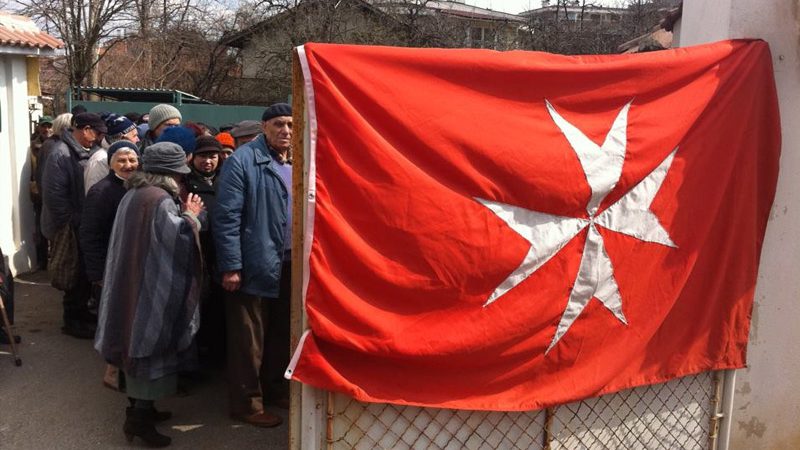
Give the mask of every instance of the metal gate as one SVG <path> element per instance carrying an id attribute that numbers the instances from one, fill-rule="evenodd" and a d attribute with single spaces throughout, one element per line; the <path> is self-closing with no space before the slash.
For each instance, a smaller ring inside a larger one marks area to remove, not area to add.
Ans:
<path id="1" fill-rule="evenodd" d="M 622 449 L 713 449 L 717 427 L 720 392 L 720 373 L 707 373 L 675 379 L 661 384 L 641 387 L 543 410 L 528 412 L 497 412 L 439 409 L 359 402 L 343 395 L 327 393 L 326 430 L 327 448 L 340 450 L 403 449 Z"/>

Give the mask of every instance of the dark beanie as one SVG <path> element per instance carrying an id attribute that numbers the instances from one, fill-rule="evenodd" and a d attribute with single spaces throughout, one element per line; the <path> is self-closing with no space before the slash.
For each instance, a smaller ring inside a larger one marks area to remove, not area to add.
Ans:
<path id="1" fill-rule="evenodd" d="M 135 128 L 135 124 L 125 116 L 121 116 L 114 114 L 110 114 L 105 120 L 108 131 L 109 138 L 118 138 L 127 133 L 132 132 Z"/>
<path id="2" fill-rule="evenodd" d="M 73 121 L 76 128 L 80 128 L 89 127 L 99 132 L 104 134 L 108 131 L 105 123 L 100 117 L 100 116 L 94 113 L 81 113 L 73 116 Z"/>
<path id="3" fill-rule="evenodd" d="M 196 145 L 195 154 L 201 153 L 212 152 L 222 152 L 222 146 L 220 142 L 212 136 L 205 135 L 199 136 L 196 140 Z"/>
<path id="4" fill-rule="evenodd" d="M 108 161 L 110 165 L 112 157 L 116 152 L 124 149 L 135 152 L 138 158 L 139 154 L 139 148 L 132 142 L 125 140 L 120 140 L 110 145 L 107 151 Z"/>
<path id="5" fill-rule="evenodd" d="M 159 137 L 156 142 L 170 142 L 178 144 L 184 151 L 187 155 L 193 153 L 196 147 L 195 135 L 194 131 L 188 128 L 180 126 L 166 128 Z"/>
<path id="6" fill-rule="evenodd" d="M 262 121 L 267 121 L 275 117 L 284 116 L 292 116 L 292 109 L 290 105 L 286 103 L 277 103 L 268 107 L 264 112 L 262 116 Z"/>

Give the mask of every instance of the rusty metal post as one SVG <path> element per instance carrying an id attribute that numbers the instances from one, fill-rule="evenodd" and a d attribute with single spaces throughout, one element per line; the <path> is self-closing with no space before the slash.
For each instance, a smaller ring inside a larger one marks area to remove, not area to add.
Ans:
<path id="1" fill-rule="evenodd" d="M 553 408 L 545 408 L 545 422 L 543 432 L 543 440 L 542 445 L 544 450 L 551 450 L 552 433 L 551 429 L 554 416 L 555 416 L 555 412 Z"/>
<path id="2" fill-rule="evenodd" d="M 721 397 L 722 380 L 721 380 L 723 372 L 717 370 L 714 374 L 713 383 L 713 394 L 710 399 L 710 412 L 711 412 L 709 420 L 709 450 L 716 450 L 719 435 L 720 421 L 723 416 L 720 409 Z"/>
<path id="3" fill-rule="evenodd" d="M 326 398 L 326 446 L 327 450 L 333 450 L 334 438 L 334 417 L 335 419 L 334 393 L 328 391 Z"/>

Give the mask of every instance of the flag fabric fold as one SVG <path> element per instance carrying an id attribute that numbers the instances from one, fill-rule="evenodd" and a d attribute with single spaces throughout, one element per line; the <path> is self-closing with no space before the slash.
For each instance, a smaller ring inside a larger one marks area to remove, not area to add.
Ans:
<path id="1" fill-rule="evenodd" d="M 292 379 L 364 401 L 479 410 L 534 410 L 703 371 L 744 367 L 759 257 L 776 185 L 780 147 L 779 114 L 768 45 L 758 40 L 737 40 L 637 55 L 563 56 L 535 52 L 426 49 L 307 44 L 299 52 L 305 80 L 310 194 L 303 292 L 309 328 L 286 373 Z"/>

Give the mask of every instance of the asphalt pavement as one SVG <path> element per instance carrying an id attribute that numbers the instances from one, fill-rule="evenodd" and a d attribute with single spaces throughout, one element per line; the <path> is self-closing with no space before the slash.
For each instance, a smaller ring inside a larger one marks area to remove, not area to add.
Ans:
<path id="1" fill-rule="evenodd" d="M 102 381 L 105 363 L 93 349 L 91 341 L 72 338 L 61 333 L 61 293 L 50 287 L 46 272 L 39 272 L 16 277 L 16 319 L 15 330 L 23 339 L 19 347 L 22 365 L 16 368 L 8 345 L 0 345 L 0 449 L 18 450 L 39 449 L 103 449 L 134 448 L 143 444 L 137 438 L 132 445 L 125 440 L 122 430 L 127 402 L 125 395 L 104 387 Z M 288 411 L 274 408 L 269 410 L 284 417 L 283 425 L 270 429 L 262 429 L 234 421 L 228 417 L 226 388 L 223 370 L 211 370 L 191 385 L 188 396 L 167 398 L 156 403 L 159 409 L 173 411 L 173 418 L 157 428 L 174 439 L 170 448 L 191 449 L 284 449 L 288 447 Z"/>

